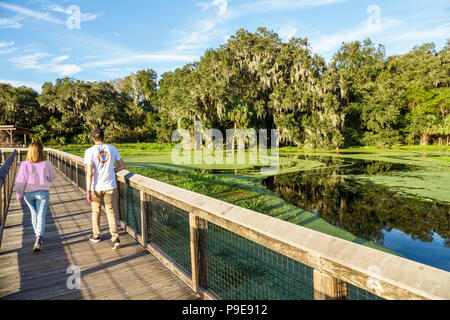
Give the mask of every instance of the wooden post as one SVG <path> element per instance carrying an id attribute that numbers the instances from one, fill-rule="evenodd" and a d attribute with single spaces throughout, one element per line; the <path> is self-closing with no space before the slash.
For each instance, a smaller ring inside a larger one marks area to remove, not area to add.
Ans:
<path id="1" fill-rule="evenodd" d="M 5 180 L 6 184 L 6 208 L 8 208 L 10 192 L 10 177 L 9 170 L 6 174 Z"/>
<path id="2" fill-rule="evenodd" d="M 192 288 L 195 292 L 199 292 L 200 288 L 204 287 L 208 287 L 208 276 L 207 272 L 208 268 L 207 261 L 207 221 L 204 220 L 190 213 L 189 219 L 190 225 L 190 236 L 191 258 L 192 280 Z"/>
<path id="3" fill-rule="evenodd" d="M 116 217 L 119 222 L 121 221 L 121 212 L 120 214 L 121 206 L 121 198 L 120 200 L 121 192 L 121 185 L 118 180 L 117 183 L 117 190 L 116 188 L 117 195 L 115 203 L 117 209 L 116 214 L 117 215 Z M 85 166 L 86 188 L 87 191 L 91 186 L 88 185 L 87 178 L 88 177 L 87 170 L 87 168 L 89 167 Z"/>
<path id="4" fill-rule="evenodd" d="M 198 241 L 198 236 L 197 231 L 199 223 L 199 216 L 194 216 L 191 212 L 189 215 L 190 233 L 190 240 L 191 260 L 192 288 L 194 292 L 198 292 L 200 287 L 200 259 Z"/>
<path id="5" fill-rule="evenodd" d="M 4 217 L 6 206 L 5 201 L 6 197 L 5 192 L 5 185 L 4 180 L 1 185 L 1 191 L 0 198 L 1 196 L 0 207 L 0 217 L 1 221 L 0 222 L 2 226 L 4 222 Z"/>
<path id="6" fill-rule="evenodd" d="M 197 237 L 199 248 L 200 271 L 199 278 L 201 287 L 205 288 L 209 288 L 209 268 L 208 263 L 209 265 L 208 250 L 208 223 L 205 219 L 200 219 L 198 224 Z"/>
<path id="7" fill-rule="evenodd" d="M 79 163 L 75 162 L 75 181 L 78 188 L 79 186 L 79 181 L 78 168 L 78 164 Z"/>
<path id="8" fill-rule="evenodd" d="M 147 209 L 146 200 L 146 195 L 144 191 L 142 190 L 140 190 L 140 198 L 141 218 L 141 235 L 144 245 L 147 243 L 147 222 L 146 207 Z"/>
<path id="9" fill-rule="evenodd" d="M 147 240 L 150 244 L 152 242 L 153 232 L 154 232 L 153 225 L 153 199 L 151 194 L 146 194 L 146 202 L 147 204 L 146 209 L 146 213 L 147 231 L 148 229 L 147 236 Z"/>
<path id="10" fill-rule="evenodd" d="M 314 300 L 339 300 L 346 299 L 347 296 L 346 283 L 343 282 L 337 279 L 327 275 L 323 273 L 318 270 L 314 269 L 313 275 L 314 295 Z"/>

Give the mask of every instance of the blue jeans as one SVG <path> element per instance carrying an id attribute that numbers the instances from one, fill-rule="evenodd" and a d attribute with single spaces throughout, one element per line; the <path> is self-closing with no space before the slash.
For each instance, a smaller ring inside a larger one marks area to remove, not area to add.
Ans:
<path id="1" fill-rule="evenodd" d="M 45 223 L 45 218 L 50 198 L 50 194 L 48 190 L 39 190 L 34 192 L 24 193 L 24 199 L 27 204 L 29 208 L 31 213 L 32 223 L 35 233 L 36 237 L 43 237 L 44 233 Z"/>

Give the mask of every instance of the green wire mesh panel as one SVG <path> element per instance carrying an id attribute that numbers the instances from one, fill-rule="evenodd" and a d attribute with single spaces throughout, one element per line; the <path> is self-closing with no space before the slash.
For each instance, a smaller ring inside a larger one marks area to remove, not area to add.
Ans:
<path id="1" fill-rule="evenodd" d="M 208 288 L 223 299 L 254 300 L 310 300 L 314 299 L 313 286 L 313 269 L 285 256 L 208 222 L 208 238 L 207 242 L 208 248 Z"/>
<path id="2" fill-rule="evenodd" d="M 148 239 L 189 273 L 191 273 L 190 242 L 189 213 L 152 196 L 151 205 L 152 205 L 151 224 L 151 229 L 148 235 Z"/>
<path id="3" fill-rule="evenodd" d="M 132 187 L 127 184 L 118 181 L 119 187 L 119 218 L 136 231 L 137 234 L 141 234 L 141 227 L 140 204 L 140 191 L 137 189 Z"/>
<path id="4" fill-rule="evenodd" d="M 384 299 L 371 293 L 367 291 L 350 284 L 347 284 L 347 299 L 350 300 L 384 300 Z"/>

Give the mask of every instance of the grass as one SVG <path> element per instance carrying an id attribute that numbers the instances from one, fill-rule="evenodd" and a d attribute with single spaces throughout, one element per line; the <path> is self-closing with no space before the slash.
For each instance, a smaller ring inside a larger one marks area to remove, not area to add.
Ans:
<path id="1" fill-rule="evenodd" d="M 147 143 L 118 143 L 114 144 L 120 151 L 123 156 L 130 155 L 142 155 L 143 153 L 162 152 L 170 152 L 175 144 L 169 144 Z M 65 145 L 46 145 L 46 147 L 57 149 L 63 151 L 79 156 L 83 156 L 86 149 L 92 146 L 92 144 L 69 144 Z"/>

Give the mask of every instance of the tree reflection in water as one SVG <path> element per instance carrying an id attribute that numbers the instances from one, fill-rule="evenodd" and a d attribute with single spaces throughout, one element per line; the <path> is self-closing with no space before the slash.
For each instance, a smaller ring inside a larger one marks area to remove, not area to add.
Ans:
<path id="1" fill-rule="evenodd" d="M 445 247 L 450 248 L 450 205 L 426 200 L 418 197 L 403 195 L 383 185 L 377 185 L 369 182 L 362 184 L 342 175 L 361 174 L 367 174 L 372 175 L 395 171 L 409 171 L 418 169 L 413 166 L 395 163 L 326 157 L 307 158 L 317 160 L 325 164 L 324 168 L 269 177 L 263 181 L 265 186 L 276 193 L 286 201 L 299 207 L 315 213 L 328 222 L 338 227 L 346 230 L 358 237 L 383 245 L 384 239 L 384 231 L 399 230 L 413 239 L 428 243 L 432 242 L 434 233 L 443 238 Z"/>

